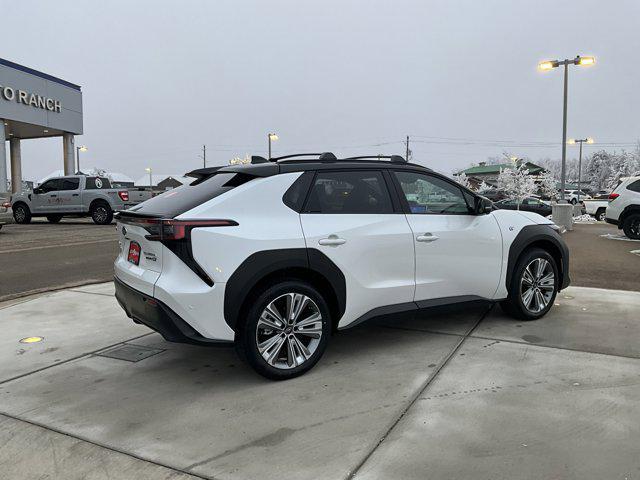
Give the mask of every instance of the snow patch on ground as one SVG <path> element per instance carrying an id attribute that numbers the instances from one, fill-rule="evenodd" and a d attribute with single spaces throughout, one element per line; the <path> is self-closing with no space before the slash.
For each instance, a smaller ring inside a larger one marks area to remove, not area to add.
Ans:
<path id="1" fill-rule="evenodd" d="M 601 237 L 613 240 L 620 240 L 632 242 L 640 242 L 640 240 L 629 239 L 629 238 L 623 235 L 605 234 L 603 234 L 599 236 Z"/>
<path id="2" fill-rule="evenodd" d="M 597 223 L 597 220 L 592 216 L 588 214 L 582 214 L 584 215 L 580 215 L 573 218 L 575 224 L 576 223 Z"/>

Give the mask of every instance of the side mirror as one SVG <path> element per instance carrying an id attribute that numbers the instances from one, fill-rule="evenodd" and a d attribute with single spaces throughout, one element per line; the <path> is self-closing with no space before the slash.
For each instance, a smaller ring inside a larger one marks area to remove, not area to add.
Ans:
<path id="1" fill-rule="evenodd" d="M 35 194 L 42 194 L 43 192 L 41 188 L 39 187 L 38 187 L 33 190 L 34 195 Z"/>
<path id="2" fill-rule="evenodd" d="M 477 215 L 481 215 L 490 213 L 494 209 L 493 202 L 488 199 L 484 197 L 476 197 L 475 204 L 475 211 Z"/>

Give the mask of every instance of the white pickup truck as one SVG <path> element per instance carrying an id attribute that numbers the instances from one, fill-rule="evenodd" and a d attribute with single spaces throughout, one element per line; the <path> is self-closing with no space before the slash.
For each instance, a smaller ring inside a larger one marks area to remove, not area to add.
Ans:
<path id="1" fill-rule="evenodd" d="M 131 198 L 129 190 L 125 188 L 112 188 L 108 178 L 96 176 L 73 175 L 48 179 L 31 192 L 22 192 L 11 196 L 10 201 L 15 222 L 20 224 L 29 223 L 32 217 L 46 217 L 49 222 L 57 223 L 65 216 L 91 216 L 95 224 L 105 225 L 112 222 L 114 212 L 129 208 L 147 199 L 142 192 L 136 192 L 135 199 Z M 146 192 L 150 198 L 152 192 Z"/>
<path id="2" fill-rule="evenodd" d="M 594 217 L 599 221 L 604 221 L 606 216 L 606 210 L 608 203 L 608 199 L 585 199 L 584 201 L 585 213 L 590 215 Z"/>

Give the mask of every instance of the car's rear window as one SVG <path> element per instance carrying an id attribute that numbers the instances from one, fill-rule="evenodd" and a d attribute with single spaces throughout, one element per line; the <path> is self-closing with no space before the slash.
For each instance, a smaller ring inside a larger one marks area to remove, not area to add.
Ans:
<path id="1" fill-rule="evenodd" d="M 240 173 L 227 173 L 218 173 L 204 179 L 195 179 L 189 184 L 172 189 L 131 208 L 126 212 L 133 212 L 137 214 L 169 218 L 175 217 L 248 181 L 255 177 Z"/>
<path id="2" fill-rule="evenodd" d="M 110 189 L 111 185 L 109 179 L 104 177 L 86 177 L 85 189 Z"/>

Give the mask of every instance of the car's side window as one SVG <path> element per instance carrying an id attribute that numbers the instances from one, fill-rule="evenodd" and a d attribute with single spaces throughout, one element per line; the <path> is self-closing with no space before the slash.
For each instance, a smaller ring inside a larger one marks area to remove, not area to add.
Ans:
<path id="1" fill-rule="evenodd" d="M 417 214 L 468 214 L 472 213 L 472 208 L 465 199 L 462 189 L 446 181 L 434 176 L 415 172 L 402 172 L 398 171 L 393 173 L 399 182 L 409 206 L 410 213 Z"/>
<path id="2" fill-rule="evenodd" d="M 42 193 L 46 193 L 60 190 L 59 185 L 60 187 L 60 184 L 59 179 L 52 179 L 45 182 L 41 185 L 40 184 L 39 191 Z"/>
<path id="3" fill-rule="evenodd" d="M 79 187 L 79 178 L 63 178 L 62 181 L 61 190 L 77 190 Z"/>
<path id="4" fill-rule="evenodd" d="M 627 188 L 629 190 L 640 193 L 640 180 L 636 180 L 628 185 Z"/>
<path id="5" fill-rule="evenodd" d="M 319 171 L 316 176 L 304 208 L 304 213 L 341 214 L 380 214 L 393 213 L 392 202 L 381 171 L 363 171 Z"/>

